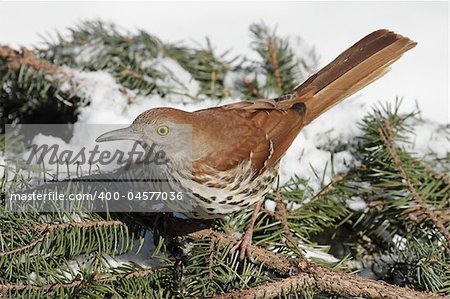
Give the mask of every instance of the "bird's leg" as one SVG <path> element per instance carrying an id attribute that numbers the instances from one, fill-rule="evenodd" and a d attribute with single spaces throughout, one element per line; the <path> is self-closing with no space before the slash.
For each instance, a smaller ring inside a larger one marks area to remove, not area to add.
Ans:
<path id="1" fill-rule="evenodd" d="M 231 253 L 233 253 L 238 249 L 240 250 L 239 257 L 241 261 L 244 259 L 244 255 L 245 257 L 246 255 L 250 262 L 254 262 L 252 255 L 251 244 L 254 225 L 259 211 L 261 207 L 261 203 L 259 201 L 255 206 L 252 215 L 249 226 L 246 231 L 244 235 L 236 244 L 231 250 Z"/>

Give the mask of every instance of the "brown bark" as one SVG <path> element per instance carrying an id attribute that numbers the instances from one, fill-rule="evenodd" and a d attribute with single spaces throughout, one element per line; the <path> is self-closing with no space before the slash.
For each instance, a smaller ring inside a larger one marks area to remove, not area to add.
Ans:
<path id="1" fill-rule="evenodd" d="M 27 66 L 32 68 L 37 71 L 43 71 L 49 74 L 55 74 L 58 68 L 57 66 L 50 63 L 44 60 L 39 59 L 34 52 L 24 47 L 23 46 L 19 52 L 6 46 L 0 46 L 0 59 L 4 59 L 12 70 L 19 70 L 21 66 Z"/>
<path id="2" fill-rule="evenodd" d="M 406 299 L 446 298 L 438 294 L 426 292 L 419 292 L 408 288 L 391 285 L 381 281 L 376 281 L 363 278 L 358 276 L 333 269 L 329 269 L 303 260 L 295 260 L 279 254 L 268 251 L 251 244 L 256 263 L 262 263 L 267 268 L 272 270 L 285 278 L 275 282 L 265 284 L 249 289 L 235 291 L 223 294 L 218 294 L 213 298 L 272 298 L 296 289 L 308 287 L 317 292 L 338 295 L 352 298 L 356 297 L 363 298 L 408 298 Z M 226 246 L 237 241 L 221 233 L 216 232 L 206 229 L 188 234 L 187 238 L 195 240 L 210 238 L 220 246 Z"/>

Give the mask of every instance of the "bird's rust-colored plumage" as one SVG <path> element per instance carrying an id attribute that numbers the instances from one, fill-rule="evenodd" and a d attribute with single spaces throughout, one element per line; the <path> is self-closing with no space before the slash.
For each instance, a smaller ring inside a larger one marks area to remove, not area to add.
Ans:
<path id="1" fill-rule="evenodd" d="M 192 191 L 193 209 L 187 215 L 197 218 L 211 218 L 222 217 L 256 204 L 251 223 L 253 223 L 260 201 L 270 189 L 277 175 L 279 162 L 302 128 L 336 104 L 360 90 L 387 72 L 391 64 L 401 57 L 403 53 L 414 47 L 416 43 L 407 38 L 390 31 L 382 29 L 371 33 L 346 50 L 333 61 L 290 92 L 276 99 L 247 101 L 191 112 L 187 112 L 170 108 L 158 108 L 149 110 L 139 115 L 132 125 L 128 128 L 107 133 L 99 137 L 97 141 L 105 141 L 121 139 L 132 139 L 147 143 L 159 142 L 159 145 L 164 146 L 163 138 L 155 133 L 162 124 L 175 139 L 180 141 L 180 124 L 188 125 L 192 130 L 192 160 L 187 165 L 184 156 L 179 157 L 183 144 L 176 148 L 166 148 L 169 155 L 177 156 L 168 167 Z M 248 245 L 251 235 L 251 226 L 239 244 L 242 258 L 244 253 L 249 254 Z"/>
<path id="2" fill-rule="evenodd" d="M 279 162 L 302 128 L 336 104 L 360 90 L 387 72 L 391 64 L 401 57 L 403 53 L 414 47 L 416 43 L 407 38 L 384 29 L 372 32 L 341 54 L 337 58 L 290 92 L 275 99 L 246 101 L 190 112 L 169 108 L 157 108 L 146 111 L 137 117 L 132 126 L 130 139 L 136 139 L 137 134 L 134 128 L 138 125 L 150 125 L 150 129 L 146 129 L 144 142 L 154 142 L 151 136 L 156 125 L 168 125 L 172 134 L 176 133 L 178 124 L 186 124 L 192 127 L 192 162 L 189 166 L 193 192 L 204 200 L 197 202 L 200 210 L 195 216 L 201 218 L 220 216 L 242 209 L 248 204 L 255 204 L 270 188 L 268 181 L 274 180 L 278 169 Z M 108 133 L 98 139 L 100 141 L 123 139 L 127 132 L 120 131 L 117 138 Z M 173 169 L 181 166 L 172 164 Z M 236 197 L 245 199 L 236 201 Z M 235 204 L 241 201 L 245 204 Z"/>
<path id="3" fill-rule="evenodd" d="M 252 164 L 256 175 L 267 167 L 272 167 L 278 163 L 302 128 L 334 105 L 355 93 L 387 72 L 391 64 L 401 57 L 403 53 L 414 47 L 416 43 L 407 38 L 387 30 L 379 30 L 370 34 L 359 41 L 340 55 L 333 61 L 296 88 L 292 92 L 272 101 L 266 100 L 247 101 L 193 112 L 191 117 L 194 125 L 194 139 L 200 148 L 205 142 L 210 144 L 210 152 L 198 161 L 222 171 L 235 167 L 252 156 Z"/>

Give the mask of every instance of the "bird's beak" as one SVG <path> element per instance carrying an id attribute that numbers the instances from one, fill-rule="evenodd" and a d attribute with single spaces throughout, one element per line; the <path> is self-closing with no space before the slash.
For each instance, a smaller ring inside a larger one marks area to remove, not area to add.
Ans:
<path id="1" fill-rule="evenodd" d="M 102 142 L 120 140 L 133 140 L 138 141 L 142 140 L 143 134 L 135 132 L 130 128 L 132 127 L 126 127 L 128 128 L 119 129 L 108 132 L 103 134 L 98 137 L 97 136 L 96 142 Z"/>

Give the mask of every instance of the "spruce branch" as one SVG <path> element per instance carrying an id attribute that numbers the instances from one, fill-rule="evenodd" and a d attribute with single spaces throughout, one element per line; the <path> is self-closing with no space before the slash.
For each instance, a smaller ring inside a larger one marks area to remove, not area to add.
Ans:
<path id="1" fill-rule="evenodd" d="M 351 169 L 347 172 L 343 173 L 340 173 L 333 177 L 330 183 L 329 183 L 323 188 L 312 198 L 311 199 L 312 201 L 317 200 L 326 195 L 334 191 L 337 184 L 346 179 L 350 176 L 354 174 L 358 171 L 366 167 L 364 166 L 366 165 L 361 165 L 360 167 L 356 167 Z"/>
<path id="2" fill-rule="evenodd" d="M 282 276 L 288 276 L 292 274 L 296 274 L 307 269 L 308 262 L 305 260 L 298 260 L 290 259 L 280 254 L 273 253 L 255 245 L 250 245 L 252 248 L 252 252 L 256 258 L 255 262 L 262 264 L 267 268 Z M 216 242 L 216 246 L 223 248 L 231 244 L 235 244 L 237 240 L 226 235 L 225 234 L 208 229 L 204 229 L 190 233 L 180 239 L 201 240 L 213 240 Z"/>
<path id="3" fill-rule="evenodd" d="M 72 123 L 76 121 L 79 107 L 85 104 L 82 98 L 70 92 L 64 92 L 59 89 L 61 85 L 67 78 L 61 70 L 57 66 L 45 60 L 41 59 L 32 51 L 24 47 L 17 51 L 6 46 L 0 46 L 0 62 L 5 62 L 0 64 L 0 97 L 3 101 L 0 107 L 0 132 L 4 132 L 4 125 L 16 122 L 23 123 Z M 49 119 L 47 115 L 52 115 L 53 117 Z"/>
<path id="4" fill-rule="evenodd" d="M 164 54 L 173 59 L 184 69 L 192 75 L 193 79 L 200 83 L 199 95 L 203 95 L 212 98 L 217 98 L 221 99 L 230 95 L 230 92 L 225 85 L 225 76 L 232 68 L 232 64 L 237 58 L 227 59 L 228 51 L 218 55 L 214 50 L 209 39 L 206 39 L 206 47 L 194 48 L 190 48 L 184 45 L 170 44 L 166 45 L 164 49 Z"/>
<path id="5" fill-rule="evenodd" d="M 57 65 L 40 58 L 32 51 L 25 47 L 22 47 L 20 52 L 13 49 L 7 46 L 0 46 L 0 58 L 6 61 L 11 70 L 19 71 L 26 66 L 39 73 L 43 73 L 47 75 L 55 75 L 52 78 L 52 82 L 58 87 L 67 81 L 71 81 L 72 77 L 68 71 Z M 138 73 L 133 72 L 132 70 L 123 70 L 121 74 L 128 76 L 136 76 L 140 78 Z M 72 86 L 71 94 L 76 93 L 76 86 Z M 129 93 L 126 88 L 121 87 L 123 93 Z"/>
<path id="6" fill-rule="evenodd" d="M 318 292 L 350 297 L 369 298 L 445 298 L 445 297 L 432 293 L 419 292 L 406 288 L 390 285 L 384 282 L 370 280 L 336 270 L 330 269 L 302 260 L 295 260 L 282 255 L 271 252 L 251 244 L 253 253 L 255 257 L 255 262 L 262 264 L 266 267 L 287 278 L 285 278 L 280 281 L 245 290 L 240 290 L 225 294 L 217 295 L 217 298 L 260 298 L 267 298 L 270 294 L 272 297 L 281 295 L 288 290 L 296 290 L 300 287 L 311 287 Z M 193 240 L 212 239 L 216 241 L 218 246 L 224 247 L 236 243 L 236 240 L 225 235 L 208 229 L 204 229 L 187 235 L 188 238 Z M 264 290 L 268 291 L 266 294 Z"/>
<path id="7" fill-rule="evenodd" d="M 20 52 L 6 46 L 0 46 L 0 59 L 6 60 L 7 63 L 10 69 L 17 71 L 23 66 L 28 66 L 37 71 L 42 71 L 46 73 L 51 75 L 56 73 L 58 67 L 44 60 L 38 58 L 34 52 L 30 50 L 25 47 L 21 47 L 21 51 Z"/>
<path id="8" fill-rule="evenodd" d="M 391 156 L 395 165 L 404 181 L 409 191 L 420 206 L 424 214 L 429 218 L 445 239 L 447 243 L 446 250 L 450 255 L 450 233 L 443 223 L 439 220 L 435 213 L 427 203 L 425 199 L 418 193 L 415 187 L 411 181 L 408 174 L 405 169 L 399 155 L 398 155 L 393 128 L 388 119 L 385 119 L 383 123 L 385 130 L 380 129 L 379 127 L 378 131 L 383 142 Z"/>
<path id="9" fill-rule="evenodd" d="M 75 279 L 75 280 L 69 283 L 61 284 L 48 284 L 40 286 L 35 285 L 21 284 L 0 284 L 0 296 L 5 295 L 14 290 L 15 291 L 21 291 L 25 290 L 30 291 L 30 290 L 37 291 L 46 291 L 54 289 L 63 288 L 72 288 L 77 287 L 83 284 L 83 281 L 79 279 Z"/>
<path id="10" fill-rule="evenodd" d="M 277 56 L 277 48 L 275 43 L 272 37 L 270 35 L 268 38 L 268 51 L 270 56 L 270 60 L 272 65 L 274 75 L 276 79 L 276 85 L 281 91 L 283 88 L 283 84 Z"/>
<path id="11" fill-rule="evenodd" d="M 104 276 L 97 275 L 84 279 L 78 276 L 72 281 L 68 283 L 56 283 L 39 285 L 23 284 L 0 283 L 0 296 L 9 294 L 13 291 L 17 292 L 26 291 L 48 292 L 54 290 L 62 290 L 66 289 L 68 290 L 83 287 L 89 288 L 90 286 L 103 284 L 106 285 L 111 283 L 116 284 L 128 280 L 150 277 L 158 271 L 164 270 L 166 268 L 153 269 L 149 268 L 147 269 L 138 267 L 136 271 L 127 271 L 123 273 Z M 113 273 L 115 272 L 121 269 L 113 269 Z"/>
<path id="12" fill-rule="evenodd" d="M 265 84 L 260 89 L 260 93 L 264 94 L 265 98 L 269 96 L 279 95 L 288 90 L 292 90 L 296 85 L 308 76 L 315 67 L 317 63 L 317 58 L 313 50 L 307 53 L 297 53 L 289 38 L 280 36 L 276 34 L 276 30 L 272 30 L 263 23 L 257 23 L 250 26 L 250 30 L 252 34 L 252 40 L 251 47 L 259 56 L 261 61 L 257 61 L 257 74 L 264 76 Z M 301 44 L 302 42 L 299 38 L 297 43 Z M 300 54 L 303 56 L 298 56 Z"/>
<path id="13" fill-rule="evenodd" d="M 427 164 L 423 163 L 423 162 L 416 159 L 414 159 L 415 163 L 416 163 L 422 167 L 433 177 L 441 182 L 446 185 L 450 185 L 450 175 L 444 174 L 446 173 L 441 173 L 435 170 L 434 168 Z"/>
<path id="14" fill-rule="evenodd" d="M 196 232 L 183 221 L 169 228 L 190 241 L 182 249 L 160 241 L 157 260 L 166 262 L 161 268 L 147 269 L 131 263 L 115 268 L 108 264 L 108 257 L 127 252 L 134 246 L 128 232 L 146 230 L 149 216 L 140 224 L 107 219 L 97 214 L 16 214 L 0 208 L 0 296 L 89 298 L 122 297 L 168 298 L 177 297 L 296 297 L 306 291 L 318 296 L 409 298 L 443 298 L 436 294 L 418 292 L 388 284 L 405 285 L 415 289 L 450 294 L 449 243 L 444 231 L 450 224 L 448 194 L 450 178 L 396 145 L 394 141 L 405 141 L 413 129 L 404 123 L 405 118 L 389 107 L 384 112 L 377 110 L 363 120 L 361 141 L 350 145 L 332 141 L 321 149 L 332 152 L 347 150 L 363 165 L 333 176 L 329 184 L 318 174 L 321 190 L 316 192 L 309 181 L 295 177 L 276 193 L 268 194 L 266 200 L 276 200 L 276 212 L 260 212 L 255 223 L 253 252 L 259 264 L 241 262 L 227 250 L 236 241 L 226 235 L 244 231 L 249 223 L 251 208 L 211 224 L 219 232 L 204 230 Z M 86 72 L 102 70 L 112 75 L 120 85 L 119 90 L 129 104 L 140 94 L 171 98 L 185 96 L 191 99 L 213 98 L 220 99 L 236 94 L 250 98 L 266 98 L 290 89 L 308 75 L 316 62 L 314 53 L 298 52 L 291 40 L 279 36 L 264 24 L 252 26 L 252 49 L 260 56 L 256 62 L 243 58 L 236 62 L 215 51 L 208 40 L 206 47 L 165 44 L 147 32 L 124 32 L 101 22 L 88 22 L 72 29 L 69 37 L 58 36 L 56 40 L 35 51 L 23 48 L 19 51 L 0 46 L 0 98 L 5 99 L 6 122 L 45 123 L 50 115 L 64 115 L 56 123 L 76 122 L 78 108 L 88 104 L 89 94 L 76 93 L 83 84 L 72 70 L 80 69 Z M 386 282 L 373 281 L 325 267 L 321 263 L 344 267 L 349 270 L 361 270 L 361 276 L 368 275 Z M 339 260 L 325 261 L 329 256 L 317 256 L 318 262 L 305 260 L 297 243 L 311 248 L 310 255 L 328 253 Z M 8 178 L 1 179 L 0 202 L 4 201 Z M 362 204 L 353 209 L 347 201 L 355 199 Z M 62 84 L 71 86 L 67 93 L 58 91 Z M 448 155 L 438 165 L 447 169 Z M 80 271 L 73 267 L 75 260 Z"/>
<path id="15" fill-rule="evenodd" d="M 76 228 L 88 228 L 101 227 L 118 226 L 122 226 L 126 224 L 118 220 L 89 220 L 81 222 L 68 222 L 53 224 L 40 224 L 29 226 L 25 229 L 17 231 L 16 229 L 15 233 L 37 232 L 50 233 L 54 231 L 59 229 Z M 2 236 L 8 236 L 12 233 L 8 232 L 4 232 Z"/>
<path id="16" fill-rule="evenodd" d="M 293 234 L 290 230 L 288 216 L 289 218 L 289 212 L 287 208 L 286 204 L 283 200 L 283 198 L 281 193 L 278 189 L 275 194 L 276 202 L 276 206 L 275 213 L 272 214 L 275 219 L 281 223 L 282 228 L 284 235 L 286 239 L 286 245 L 293 250 L 299 254 L 302 255 L 302 254 L 298 248 L 298 242 Z"/>
<path id="17" fill-rule="evenodd" d="M 278 298 L 282 296 L 286 296 L 293 293 L 298 293 L 300 290 L 310 288 L 314 285 L 315 281 L 313 277 L 306 273 L 301 273 L 275 282 L 263 284 L 259 286 L 247 289 L 238 290 L 223 294 L 219 294 L 212 297 L 215 299 L 229 299 L 238 298 L 245 299 L 268 298 Z"/>
<path id="18" fill-rule="evenodd" d="M 42 242 L 47 238 L 50 233 L 51 232 L 45 231 L 42 236 L 20 247 L 6 251 L 4 251 L 0 252 L 0 258 L 4 257 L 5 256 L 23 252 L 32 248 L 38 244 Z"/>

